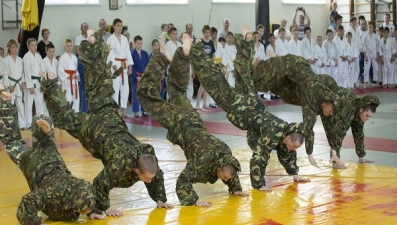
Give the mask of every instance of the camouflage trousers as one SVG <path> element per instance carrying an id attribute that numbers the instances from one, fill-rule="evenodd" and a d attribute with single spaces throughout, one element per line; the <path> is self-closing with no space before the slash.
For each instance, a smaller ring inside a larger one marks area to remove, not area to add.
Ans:
<path id="1" fill-rule="evenodd" d="M 179 47 L 174 54 L 171 64 L 169 61 L 163 54 L 158 51 L 153 52 L 153 54 L 144 72 L 144 74 L 140 82 L 138 89 L 138 99 L 140 103 L 147 112 L 149 112 L 150 116 L 164 127 L 164 128 L 169 129 L 175 124 L 175 115 L 182 111 L 187 111 L 192 108 L 186 93 L 190 75 L 190 58 L 185 56 L 184 57 L 182 47 Z M 168 72 L 168 81 L 167 85 L 170 103 L 161 98 L 157 88 L 157 85 L 161 79 L 164 71 L 169 64 L 170 66 Z"/>
<path id="2" fill-rule="evenodd" d="M 32 150 L 32 148 L 26 144 L 22 137 L 19 126 L 18 119 L 18 114 L 15 105 L 11 104 L 11 101 L 6 101 L 0 100 L 1 104 L 0 115 L 0 139 L 4 146 L 7 153 L 12 161 L 19 167 L 20 167 L 21 158 L 24 152 Z"/>

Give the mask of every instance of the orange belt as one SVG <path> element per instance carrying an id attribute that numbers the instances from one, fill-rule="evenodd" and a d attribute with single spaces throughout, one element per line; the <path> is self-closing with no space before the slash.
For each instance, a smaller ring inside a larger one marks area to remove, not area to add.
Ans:
<path id="1" fill-rule="evenodd" d="M 124 67 L 122 68 L 126 69 L 126 60 L 128 59 L 124 58 L 115 58 L 116 61 L 120 61 L 122 66 Z M 123 70 L 121 74 L 122 84 L 123 86 L 124 84 L 124 70 Z"/>
<path id="2" fill-rule="evenodd" d="M 63 70 L 69 75 L 70 87 L 72 95 L 76 96 L 75 97 L 76 100 L 78 97 L 78 89 L 77 84 L 74 85 L 75 87 L 75 94 L 73 93 L 73 76 L 76 72 L 76 70 Z"/>
<path id="3" fill-rule="evenodd" d="M 143 75 L 143 73 L 137 72 L 135 73 L 140 77 L 144 76 Z M 139 82 L 137 82 L 137 86 L 139 86 Z"/>

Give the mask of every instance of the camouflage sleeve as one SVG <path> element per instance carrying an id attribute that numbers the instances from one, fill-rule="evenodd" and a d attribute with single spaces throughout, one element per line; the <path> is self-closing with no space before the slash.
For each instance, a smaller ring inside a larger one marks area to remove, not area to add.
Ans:
<path id="1" fill-rule="evenodd" d="M 24 195 L 20 204 L 17 210 L 17 218 L 20 224 L 25 225 L 40 225 L 41 223 L 41 218 L 38 214 L 38 211 L 41 211 L 45 206 L 45 204 L 47 196 L 51 196 L 51 193 L 49 193 L 50 189 L 46 190 L 47 189 L 38 189 Z"/>
<path id="2" fill-rule="evenodd" d="M 260 149 L 263 147 L 258 145 L 258 146 L 254 148 L 250 145 L 251 149 L 253 150 L 253 154 L 250 161 L 250 174 L 251 184 L 253 188 L 258 189 L 266 185 L 265 177 L 265 173 L 268 162 L 268 161 L 270 157 L 271 148 L 266 146 L 262 146 L 266 149 L 260 153 L 254 150 L 256 149 Z"/>
<path id="3" fill-rule="evenodd" d="M 242 187 L 241 186 L 239 176 L 237 172 L 236 174 L 233 178 L 228 180 L 227 182 L 223 181 L 228 187 L 229 188 L 228 191 L 230 194 L 234 194 L 233 193 L 238 191 L 242 191 Z"/>
<path id="4" fill-rule="evenodd" d="M 361 121 L 359 122 L 353 122 L 351 126 L 352 132 L 353 137 L 356 148 L 356 153 L 358 156 L 359 157 L 363 157 L 366 155 L 364 143 L 364 133 L 363 131 L 364 125 Z"/>
<path id="5" fill-rule="evenodd" d="M 302 107 L 303 121 L 305 124 L 304 137 L 305 135 L 305 143 L 306 151 L 307 155 L 311 155 L 313 153 L 314 139 L 314 135 L 313 128 L 316 122 L 317 114 L 311 110 L 307 109 L 304 107 Z"/>
<path id="6" fill-rule="evenodd" d="M 106 211 L 110 206 L 109 192 L 113 187 L 113 179 L 112 174 L 108 169 L 106 166 L 94 179 L 93 184 L 95 190 L 95 194 L 96 206 L 99 210 L 104 211 Z"/>
<path id="7" fill-rule="evenodd" d="M 177 180 L 176 187 L 176 191 L 178 198 L 182 205 L 186 206 L 195 204 L 199 198 L 196 192 L 194 191 L 190 175 L 191 167 L 189 163 L 187 163 L 186 168 L 182 171 Z"/>
<path id="8" fill-rule="evenodd" d="M 162 170 L 160 169 L 159 168 L 155 176 L 151 183 L 145 183 L 146 187 L 151 198 L 156 202 L 159 200 L 160 201 L 165 202 L 167 201 L 164 184 L 164 175 Z"/>
<path id="9" fill-rule="evenodd" d="M 297 165 L 297 160 L 296 151 L 282 150 L 278 150 L 277 152 L 277 156 L 280 162 L 285 169 L 288 174 L 291 175 L 297 175 L 299 170 L 299 168 Z"/>
<path id="10" fill-rule="evenodd" d="M 330 117 L 326 117 L 322 115 L 321 116 L 321 117 L 323 125 L 330 147 L 336 151 L 339 158 L 339 154 L 342 144 L 343 139 L 345 136 L 347 131 L 348 130 L 344 131 L 340 128 L 341 124 L 340 123 L 342 122 L 337 122 L 336 115 Z"/>

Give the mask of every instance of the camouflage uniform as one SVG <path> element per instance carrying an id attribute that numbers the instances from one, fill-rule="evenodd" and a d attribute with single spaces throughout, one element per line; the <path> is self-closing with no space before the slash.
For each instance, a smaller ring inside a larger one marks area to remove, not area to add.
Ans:
<path id="1" fill-rule="evenodd" d="M 284 102 L 295 105 L 302 106 L 303 121 L 305 124 L 305 138 L 306 152 L 309 156 L 313 153 L 314 137 L 313 128 L 318 114 L 321 117 L 330 147 L 339 153 L 342 141 L 351 122 L 345 122 L 349 115 L 354 115 L 358 108 L 354 108 L 357 96 L 346 89 L 338 86 L 331 76 L 325 75 L 318 75 L 313 72 L 306 60 L 301 57 L 290 55 L 285 56 L 271 58 L 266 61 L 261 61 L 254 70 L 253 78 L 254 82 L 255 90 L 265 92 L 270 91 L 280 96 Z M 365 155 L 365 151 L 361 147 L 364 143 L 359 141 L 364 139 L 363 128 L 363 123 L 360 128 L 357 123 L 357 130 L 353 135 L 356 142 L 356 147 L 362 149 L 358 155 Z M 329 102 L 333 104 L 335 115 L 326 117 L 322 113 L 321 102 Z M 349 121 L 356 120 L 360 119 L 352 117 Z M 372 98 L 376 96 L 368 95 Z"/>
<path id="2" fill-rule="evenodd" d="M 247 130 L 247 138 L 248 144 L 253 151 L 253 154 L 250 161 L 250 174 L 252 187 L 258 189 L 265 185 L 265 172 L 272 149 L 277 150 L 277 155 L 280 162 L 290 175 L 297 175 L 299 170 L 296 164 L 296 151 L 289 151 L 282 141 L 290 132 L 302 132 L 303 125 L 299 123 L 293 123 L 289 124 L 275 116 L 265 110 L 265 107 L 257 95 L 254 89 L 252 79 L 250 74 L 253 51 L 253 42 L 249 42 L 243 41 L 241 35 L 236 35 L 235 42 L 237 49 L 237 55 L 234 62 L 235 68 L 233 73 L 236 80 L 236 88 L 230 87 L 219 66 L 203 52 L 200 45 L 193 46 L 191 50 L 192 61 L 195 72 L 201 83 L 217 104 L 224 109 L 230 122 L 240 129 Z"/>
<path id="3" fill-rule="evenodd" d="M 32 124 L 33 148 L 27 145 L 22 138 L 19 127 L 16 107 L 8 101 L 1 101 L 0 118 L 0 137 L 10 158 L 22 171 L 28 183 L 31 192 L 23 196 L 17 211 L 17 216 L 19 223 L 32 225 L 41 224 L 41 219 L 36 212 L 41 211 L 53 220 L 71 221 L 79 219 L 79 213 L 73 211 L 76 210 L 93 209 L 94 205 L 94 191 L 91 185 L 84 180 L 73 177 L 64 162 L 57 149 L 54 139 L 53 125 L 50 118 L 43 115 L 35 116 Z M 51 125 L 51 135 L 48 136 L 35 124 L 38 119 L 44 119 Z"/>
<path id="4" fill-rule="evenodd" d="M 169 68 L 168 83 L 168 90 L 170 102 L 162 100 L 157 89 L 157 85 L 161 79 L 163 72 L 170 62 L 159 52 L 154 52 L 141 80 L 138 90 L 138 100 L 155 120 L 168 130 L 167 137 L 169 141 L 180 146 L 184 152 L 187 162 L 185 169 L 183 170 L 177 180 L 176 189 L 177 195 L 182 205 L 194 205 L 199 198 L 193 188 L 192 183 L 214 183 L 218 180 L 217 173 L 217 169 L 225 166 L 231 164 L 235 167 L 237 171 L 240 171 L 240 165 L 237 159 L 233 157 L 230 148 L 223 142 L 207 132 L 200 117 L 196 110 L 192 108 L 186 94 L 187 87 L 189 79 L 189 58 L 184 56 L 181 47 L 176 50 L 172 63 Z M 231 179 L 224 183 L 229 186 L 229 193 L 233 193 L 242 190 L 238 174 Z"/>
<path id="5" fill-rule="evenodd" d="M 86 41 L 82 42 L 80 48 L 82 53 L 81 58 L 85 72 L 85 79 L 87 98 L 89 105 L 89 113 L 75 113 L 70 107 L 66 101 L 65 96 L 57 84 L 57 79 L 42 81 L 42 86 L 44 90 L 44 97 L 52 119 L 56 127 L 65 130 L 74 137 L 78 139 L 83 146 L 96 158 L 100 159 L 105 167 L 97 176 L 94 180 L 93 184 L 96 190 L 96 207 L 101 210 L 106 210 L 110 207 L 109 196 L 110 190 L 114 187 L 120 187 L 127 188 L 139 181 L 139 177 L 133 170 L 137 165 L 138 158 L 142 155 L 147 154 L 155 156 L 154 148 L 150 145 L 141 143 L 130 133 L 124 121 L 123 116 L 117 104 L 112 97 L 114 92 L 110 70 L 110 63 L 106 64 L 107 56 L 111 47 L 104 45 L 100 31 L 95 33 L 97 42 L 94 45 Z M 167 202 L 164 185 L 163 171 L 159 169 L 151 183 L 145 183 L 151 198 L 156 202 L 159 200 L 163 202 Z"/>

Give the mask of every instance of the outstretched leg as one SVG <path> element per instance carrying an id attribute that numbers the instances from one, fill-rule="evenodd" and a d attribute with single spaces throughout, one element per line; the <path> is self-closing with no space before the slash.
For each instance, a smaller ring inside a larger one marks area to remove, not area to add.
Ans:
<path id="1" fill-rule="evenodd" d="M 0 83 L 0 94 L 1 98 L 0 102 L 1 106 L 0 111 L 0 141 L 4 144 L 6 152 L 14 163 L 19 167 L 22 154 L 26 151 L 31 150 L 31 147 L 26 144 L 22 137 L 19 126 L 18 121 L 18 113 L 15 105 L 11 104 L 11 94 L 5 90 L 3 86 Z"/>
<path id="2" fill-rule="evenodd" d="M 138 90 L 137 96 L 140 103 L 144 109 L 148 112 L 151 117 L 161 124 L 164 128 L 169 129 L 174 122 L 175 108 L 172 104 L 162 99 L 158 91 L 158 84 L 162 77 L 163 73 L 166 68 L 170 63 L 171 59 L 166 49 L 164 41 L 161 37 L 160 39 L 160 52 L 158 51 L 153 52 L 152 56 L 145 70 L 139 85 Z"/>

